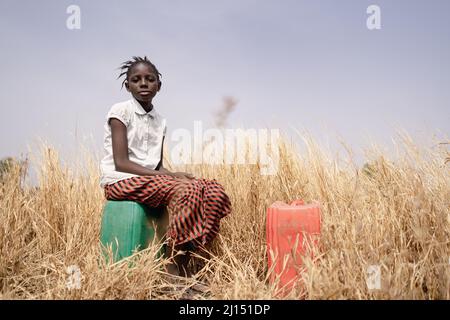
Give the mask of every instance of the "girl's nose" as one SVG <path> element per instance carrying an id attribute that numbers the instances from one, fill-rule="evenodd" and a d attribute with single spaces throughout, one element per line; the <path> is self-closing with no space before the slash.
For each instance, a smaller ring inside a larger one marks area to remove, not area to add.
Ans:
<path id="1" fill-rule="evenodd" d="M 147 86 L 147 81 L 144 79 L 143 78 L 140 82 L 140 86 Z"/>

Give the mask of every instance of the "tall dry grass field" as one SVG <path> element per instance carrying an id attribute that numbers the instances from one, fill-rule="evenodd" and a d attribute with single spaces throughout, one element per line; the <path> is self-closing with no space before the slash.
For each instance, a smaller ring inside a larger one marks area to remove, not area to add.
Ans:
<path id="1" fill-rule="evenodd" d="M 208 261 L 196 258 L 200 278 L 211 285 L 210 297 L 198 296 L 199 299 L 277 299 L 275 286 L 269 283 L 265 236 L 265 209 L 276 200 L 289 201 L 300 198 L 307 202 L 318 200 L 322 207 L 322 233 L 319 250 L 315 249 L 314 259 L 306 257 L 302 285 L 285 298 L 320 299 L 450 299 L 450 178 L 446 145 L 421 148 L 405 136 L 398 139 L 396 159 L 374 148 L 367 151 L 367 165 L 363 170 L 351 162 L 327 155 L 311 138 L 303 137 L 307 151 L 300 153 L 285 140 L 279 145 L 280 160 L 278 173 L 272 176 L 260 175 L 259 165 L 227 165 L 213 166 L 201 165 L 184 168 L 199 177 L 214 178 L 223 184 L 232 201 L 233 213 L 222 221 L 220 235 L 211 246 L 212 258 Z M 170 290 L 171 286 L 163 272 L 166 260 L 155 258 L 156 244 L 136 255 L 133 265 L 126 261 L 108 265 L 102 258 L 99 238 L 102 208 L 105 202 L 99 183 L 98 162 L 87 156 L 85 160 L 87 170 L 78 172 L 63 167 L 55 150 L 43 146 L 40 155 L 38 188 L 23 185 L 23 168 L 14 165 L 3 178 L 0 187 L 0 299 L 176 299 L 182 296 L 183 290 Z M 367 285 L 367 268 L 372 265 L 380 266 L 381 289 L 370 290 Z M 80 272 L 80 288 L 68 286 L 68 267 L 76 265 Z M 185 285 L 190 286 L 195 280 L 188 280 Z"/>

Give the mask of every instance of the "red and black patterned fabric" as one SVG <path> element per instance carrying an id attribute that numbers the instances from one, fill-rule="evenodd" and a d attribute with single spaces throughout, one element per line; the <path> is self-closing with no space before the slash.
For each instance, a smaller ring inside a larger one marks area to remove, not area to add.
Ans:
<path id="1" fill-rule="evenodd" d="M 231 212 L 231 203 L 222 186 L 215 180 L 199 179 L 183 180 L 166 175 L 157 175 L 153 176 L 140 176 L 122 180 L 105 186 L 105 195 L 108 200 L 128 200 L 146 204 L 150 207 L 168 206 L 169 210 L 169 224 L 167 234 L 174 245 L 197 241 L 204 245 L 212 240 L 219 231 L 220 220 Z"/>

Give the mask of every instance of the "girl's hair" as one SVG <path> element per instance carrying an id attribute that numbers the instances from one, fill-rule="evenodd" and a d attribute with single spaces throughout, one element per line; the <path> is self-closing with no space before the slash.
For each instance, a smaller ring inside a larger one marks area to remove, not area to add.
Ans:
<path id="1" fill-rule="evenodd" d="M 162 76 L 160 72 L 159 72 L 154 64 L 144 56 L 144 58 L 134 56 L 132 59 L 122 63 L 120 67 L 118 68 L 122 71 L 120 74 L 117 79 L 118 79 L 124 75 L 125 75 L 125 79 L 122 82 L 121 89 L 129 77 L 130 72 L 134 66 L 140 63 L 146 64 L 147 65 L 151 68 L 152 68 L 157 77 L 158 82 L 160 82 L 160 76 Z"/>

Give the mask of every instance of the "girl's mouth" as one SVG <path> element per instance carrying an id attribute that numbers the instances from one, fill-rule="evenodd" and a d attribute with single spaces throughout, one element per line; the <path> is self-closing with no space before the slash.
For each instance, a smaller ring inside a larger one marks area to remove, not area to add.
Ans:
<path id="1" fill-rule="evenodd" d="M 151 92 L 149 91 L 143 91 L 138 93 L 142 96 L 147 96 L 151 94 Z"/>

